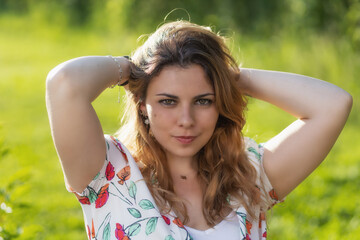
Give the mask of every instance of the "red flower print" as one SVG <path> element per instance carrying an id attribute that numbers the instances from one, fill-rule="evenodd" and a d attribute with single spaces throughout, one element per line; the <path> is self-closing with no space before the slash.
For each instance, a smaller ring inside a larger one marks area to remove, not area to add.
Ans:
<path id="1" fill-rule="evenodd" d="M 112 180 L 115 174 L 113 165 L 112 165 L 110 161 L 107 165 L 105 175 L 106 175 L 106 179 L 108 180 Z"/>
<path id="2" fill-rule="evenodd" d="M 95 238 L 95 233 L 94 222 L 92 218 L 92 224 L 91 237 L 94 238 Z"/>
<path id="3" fill-rule="evenodd" d="M 168 226 L 169 224 L 170 226 L 170 219 L 167 217 L 163 215 L 161 215 L 164 220 Z"/>
<path id="4" fill-rule="evenodd" d="M 121 224 L 117 223 L 116 224 L 115 235 L 116 239 L 121 240 L 129 240 L 129 237 L 127 236 L 126 235 Z"/>
<path id="5" fill-rule="evenodd" d="M 90 205 L 90 201 L 88 197 L 84 196 L 82 196 L 78 195 L 75 191 L 74 193 L 75 195 L 81 204 L 88 205 Z"/>
<path id="6" fill-rule="evenodd" d="M 98 194 L 98 197 L 95 202 L 96 204 L 95 208 L 101 208 L 107 201 L 109 197 L 109 193 L 108 190 L 109 184 L 107 184 L 103 186 L 100 190 Z"/>
<path id="7" fill-rule="evenodd" d="M 264 212 L 261 212 L 259 216 L 259 228 L 263 227 L 262 226 L 262 221 L 265 221 L 266 220 L 266 216 Z"/>
<path id="8" fill-rule="evenodd" d="M 267 231 L 265 231 L 262 236 L 263 237 L 265 237 L 266 239 L 267 235 Z"/>
<path id="9" fill-rule="evenodd" d="M 277 201 L 279 200 L 277 195 L 274 189 L 272 189 L 269 193 L 270 197 L 274 200 L 278 200 Z"/>
<path id="10" fill-rule="evenodd" d="M 250 234 L 251 234 L 252 223 L 250 221 L 246 220 L 246 225 L 247 233 Z"/>
<path id="11" fill-rule="evenodd" d="M 128 161 L 128 160 L 127 156 L 124 151 L 121 151 L 121 153 L 124 158 L 127 163 Z"/>
<path id="12" fill-rule="evenodd" d="M 246 240 L 251 240 L 250 236 L 247 234 L 246 235 Z"/>
<path id="13" fill-rule="evenodd" d="M 91 238 L 91 234 L 89 226 L 87 224 L 87 228 L 88 238 L 90 240 Z"/>
<path id="14" fill-rule="evenodd" d="M 180 220 L 179 218 L 176 218 L 173 220 L 173 224 L 174 222 L 178 227 L 183 228 L 184 228 L 184 226 Z"/>
<path id="15" fill-rule="evenodd" d="M 128 161 L 128 159 L 126 154 L 125 153 L 125 152 L 122 147 L 118 139 L 113 137 L 114 136 L 110 136 L 113 141 L 114 144 L 118 149 L 124 158 L 127 163 Z"/>
<path id="16" fill-rule="evenodd" d="M 129 179 L 131 175 L 130 168 L 130 166 L 127 166 L 125 167 L 118 172 L 117 175 L 118 176 L 120 180 L 117 182 L 122 185 L 123 185 L 125 181 Z"/>

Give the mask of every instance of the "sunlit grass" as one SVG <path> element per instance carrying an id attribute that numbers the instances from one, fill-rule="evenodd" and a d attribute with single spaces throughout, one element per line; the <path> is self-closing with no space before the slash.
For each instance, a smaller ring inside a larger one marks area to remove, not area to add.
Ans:
<path id="1" fill-rule="evenodd" d="M 45 81 L 47 73 L 56 65 L 68 59 L 84 55 L 128 55 L 136 45 L 136 35 L 123 32 L 100 33 L 87 30 L 73 30 L 44 23 L 33 18 L 21 18 L 9 15 L 0 17 L 0 115 L 1 133 L 7 147 L 11 148 L 11 153 L 1 159 L 0 178 L 0 185 L 5 184 L 11 176 L 15 179 L 25 173 L 29 176 L 23 185 L 14 191 L 11 196 L 11 201 L 18 201 L 29 204 L 32 208 L 14 208 L 12 221 L 19 221 L 24 229 L 35 239 L 85 239 L 81 208 L 75 198 L 65 190 L 61 168 L 51 138 L 45 105 Z M 280 205 L 274 209 L 269 225 L 269 239 L 353 239 L 359 235 L 360 213 L 358 187 L 360 183 L 360 151 L 358 147 L 360 142 L 358 121 L 360 61 L 358 57 L 343 40 L 332 39 L 322 36 L 295 37 L 284 34 L 268 39 L 249 37 L 235 37 L 240 47 L 240 55 L 244 67 L 248 67 L 287 71 L 313 76 L 337 84 L 351 93 L 354 97 L 354 107 L 347 125 L 325 162 Z M 266 141 L 292 122 L 295 118 L 268 104 L 250 99 L 246 134 L 260 142 Z M 105 91 L 93 104 L 98 114 L 105 132 L 109 133 L 114 132 L 119 125 L 120 106 L 117 102 L 117 89 Z"/>

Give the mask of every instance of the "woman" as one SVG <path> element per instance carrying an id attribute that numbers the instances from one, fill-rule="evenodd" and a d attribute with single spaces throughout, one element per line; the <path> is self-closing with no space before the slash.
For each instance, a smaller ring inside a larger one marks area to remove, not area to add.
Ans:
<path id="1" fill-rule="evenodd" d="M 352 105 L 352 97 L 345 91 L 327 82 L 299 75 L 280 72 L 238 68 L 222 38 L 207 28 L 183 21 L 176 21 L 162 26 L 136 51 L 130 60 L 124 57 L 105 57 L 97 56 L 76 58 L 59 65 L 50 72 L 47 81 L 47 105 L 53 138 L 63 169 L 68 190 L 75 193 L 82 205 L 89 239 L 217 239 L 224 236 L 228 239 L 266 239 L 266 227 L 265 212 L 273 205 L 283 199 L 315 169 L 330 151 L 345 123 Z M 242 136 L 242 129 L 245 123 L 246 95 L 266 101 L 283 109 L 299 119 L 265 143 L 259 145 L 252 140 Z M 104 135 L 99 121 L 91 103 L 106 88 L 115 85 L 124 86 L 127 94 L 127 122 L 114 136 Z"/>

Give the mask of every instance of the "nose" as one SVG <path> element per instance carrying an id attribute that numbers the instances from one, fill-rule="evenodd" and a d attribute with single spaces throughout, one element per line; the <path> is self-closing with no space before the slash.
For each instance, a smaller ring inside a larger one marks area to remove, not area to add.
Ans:
<path id="1" fill-rule="evenodd" d="M 191 106 L 182 106 L 179 110 L 178 121 L 178 125 L 185 128 L 190 128 L 190 127 L 194 126 L 195 121 L 194 116 L 194 112 Z"/>

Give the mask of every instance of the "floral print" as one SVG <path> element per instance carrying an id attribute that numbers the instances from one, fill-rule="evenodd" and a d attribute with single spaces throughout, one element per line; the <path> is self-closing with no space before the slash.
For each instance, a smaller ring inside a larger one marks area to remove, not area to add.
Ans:
<path id="1" fill-rule="evenodd" d="M 117 174 L 117 175 L 120 180 L 117 182 L 122 185 L 123 185 L 125 181 L 129 179 L 131 174 L 130 172 L 130 168 L 131 167 L 127 166 L 125 167 L 118 173 Z"/>
<path id="2" fill-rule="evenodd" d="M 115 234 L 116 239 L 121 240 L 129 240 L 129 237 L 126 235 L 122 225 L 118 223 L 116 223 L 116 227 Z"/>
<path id="3" fill-rule="evenodd" d="M 179 218 L 172 212 L 166 215 L 161 215 L 135 161 L 126 148 L 114 137 L 109 135 L 105 135 L 107 149 L 105 163 L 100 171 L 82 193 L 74 192 L 69 186 L 68 190 L 74 193 L 83 208 L 84 216 L 88 239 L 119 240 L 153 239 L 168 240 L 189 240 L 193 239 Z M 242 239 L 266 239 L 266 223 L 265 212 L 258 208 L 256 211 L 259 217 L 257 222 L 253 221 L 248 217 L 245 209 L 241 207 L 238 209 L 234 209 L 238 217 L 240 226 L 239 231 Z M 252 139 L 245 139 L 247 152 L 249 159 L 259 174 L 259 185 L 261 175 L 264 175 L 261 181 L 265 184 L 266 193 L 262 194 L 268 194 L 271 200 L 269 208 L 279 201 L 268 180 L 262 169 L 262 158 L 263 150 L 261 145 L 257 145 Z M 231 203 L 231 196 L 229 200 Z"/>
<path id="4" fill-rule="evenodd" d="M 106 175 L 106 179 L 110 181 L 111 180 L 112 180 L 115 174 L 114 168 L 112 164 L 111 163 L 110 161 L 107 165 L 105 175 Z"/>
<path id="5" fill-rule="evenodd" d="M 98 196 L 95 202 L 95 206 L 96 208 L 100 208 L 104 205 L 105 205 L 109 197 L 109 191 L 108 193 L 109 184 L 107 184 L 103 186 L 100 190 L 98 194 Z"/>

